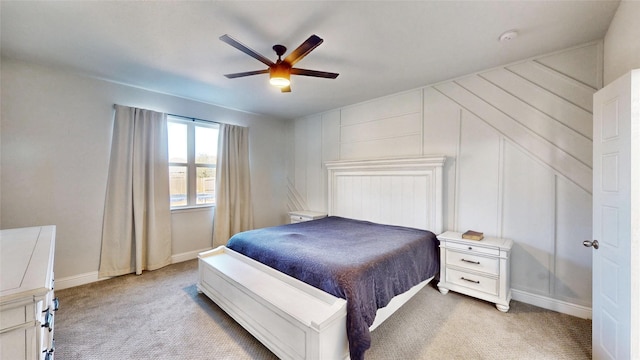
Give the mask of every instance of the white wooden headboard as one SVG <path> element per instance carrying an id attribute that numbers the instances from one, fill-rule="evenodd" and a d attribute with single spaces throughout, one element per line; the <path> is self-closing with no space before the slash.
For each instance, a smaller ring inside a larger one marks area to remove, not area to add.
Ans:
<path id="1" fill-rule="evenodd" d="M 328 173 L 328 214 L 332 215 L 393 225 L 397 225 L 429 230 L 437 234 L 443 232 L 443 167 L 446 160 L 445 156 L 429 156 L 425 157 L 367 160 L 332 161 L 325 163 Z"/>

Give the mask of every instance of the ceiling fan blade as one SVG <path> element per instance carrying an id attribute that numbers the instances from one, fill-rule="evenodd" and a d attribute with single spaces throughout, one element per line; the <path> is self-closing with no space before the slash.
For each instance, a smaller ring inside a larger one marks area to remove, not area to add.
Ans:
<path id="1" fill-rule="evenodd" d="M 269 73 L 269 69 L 264 69 L 266 70 L 260 70 L 244 72 L 239 73 L 225 74 L 224 76 L 230 79 L 247 76 L 262 74 L 267 74 Z"/>
<path id="2" fill-rule="evenodd" d="M 288 63 L 292 66 L 303 58 L 324 41 L 315 34 L 311 36 L 297 48 L 288 55 L 284 60 L 284 61 Z"/>
<path id="3" fill-rule="evenodd" d="M 276 64 L 269 59 L 253 50 L 229 36 L 230 35 L 224 34 L 219 39 L 228 44 L 243 52 L 248 55 L 256 59 L 269 66 Z"/>
<path id="4" fill-rule="evenodd" d="M 294 75 L 299 75 L 315 77 L 328 78 L 334 79 L 338 77 L 339 74 L 330 72 L 312 70 L 296 68 L 291 68 L 290 73 Z"/>
<path id="5" fill-rule="evenodd" d="M 281 88 L 281 92 L 284 93 L 286 93 L 291 92 L 291 88 L 290 86 L 286 86 L 286 87 Z"/>

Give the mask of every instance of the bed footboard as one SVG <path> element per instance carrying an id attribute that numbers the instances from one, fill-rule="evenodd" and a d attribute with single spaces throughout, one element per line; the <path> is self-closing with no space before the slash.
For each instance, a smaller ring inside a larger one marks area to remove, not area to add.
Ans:
<path id="1" fill-rule="evenodd" d="M 349 359 L 346 329 L 346 301 L 333 296 L 222 246 L 215 249 L 199 254 L 199 267 L 198 290 L 204 293 L 277 356 L 282 359 Z"/>

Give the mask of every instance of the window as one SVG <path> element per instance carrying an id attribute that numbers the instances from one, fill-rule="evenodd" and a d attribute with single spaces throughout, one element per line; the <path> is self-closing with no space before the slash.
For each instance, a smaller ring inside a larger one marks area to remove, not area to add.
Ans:
<path id="1" fill-rule="evenodd" d="M 218 129 L 218 124 L 207 124 L 183 119 L 173 116 L 167 116 L 170 184 L 170 198 L 171 208 L 213 205 L 215 201 L 215 187 Z"/>

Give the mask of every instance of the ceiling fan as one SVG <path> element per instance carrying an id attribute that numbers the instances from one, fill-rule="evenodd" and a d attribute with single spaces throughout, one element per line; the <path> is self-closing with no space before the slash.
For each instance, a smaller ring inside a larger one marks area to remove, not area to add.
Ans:
<path id="1" fill-rule="evenodd" d="M 291 92 L 290 81 L 290 75 L 299 75 L 334 79 L 340 74 L 314 70 L 296 68 L 292 67 L 324 41 L 316 35 L 312 35 L 284 59 L 281 58 L 287 50 L 285 46 L 281 45 L 275 45 L 272 47 L 278 57 L 278 61 L 274 62 L 253 50 L 226 34 L 219 38 L 224 42 L 265 64 L 269 67 L 268 69 L 228 74 L 224 74 L 229 79 L 241 77 L 262 74 L 269 74 L 271 84 L 281 89 L 281 92 Z"/>

